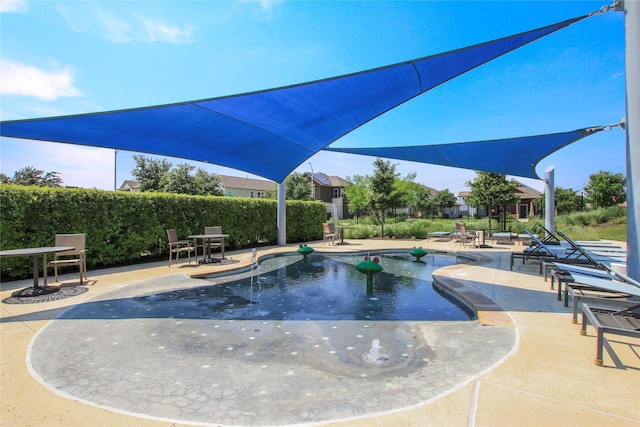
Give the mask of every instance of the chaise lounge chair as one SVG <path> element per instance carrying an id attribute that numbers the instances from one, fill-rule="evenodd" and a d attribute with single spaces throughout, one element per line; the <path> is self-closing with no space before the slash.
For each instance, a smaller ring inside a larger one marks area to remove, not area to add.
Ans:
<path id="1" fill-rule="evenodd" d="M 571 272 L 571 281 L 565 282 L 564 299 L 564 305 L 568 306 L 569 297 L 571 297 L 573 302 L 573 315 L 572 319 L 573 323 L 577 322 L 578 309 L 580 304 L 585 302 L 596 303 L 599 305 L 607 305 L 610 300 L 622 300 L 635 297 L 640 299 L 640 283 L 624 275 L 609 271 L 609 278 Z M 560 283 L 557 294 L 560 295 Z"/>
<path id="2" fill-rule="evenodd" d="M 546 267 L 550 263 L 561 262 L 566 263 L 596 266 L 600 264 L 610 265 L 612 263 L 619 263 L 623 261 L 622 257 L 616 257 L 598 254 L 586 250 L 578 245 L 574 242 L 568 247 L 561 245 L 547 245 L 536 236 L 532 234 L 528 229 L 523 230 L 528 234 L 536 245 L 526 249 L 521 253 L 515 252 L 511 254 L 511 258 L 510 269 L 512 270 L 515 259 L 522 259 L 523 264 L 528 260 L 535 260 L 540 261 L 540 266 L 539 273 L 543 274 L 543 267 Z M 545 271 L 545 280 L 547 275 Z"/>
<path id="3" fill-rule="evenodd" d="M 640 304 L 637 302 L 620 302 L 616 303 L 616 308 L 608 307 L 593 306 L 589 304 L 583 304 L 582 311 L 582 323 L 580 333 L 582 335 L 586 335 L 587 324 L 591 323 L 596 330 L 597 342 L 596 356 L 594 363 L 598 366 L 603 366 L 603 357 L 604 333 L 640 338 Z"/>
<path id="4" fill-rule="evenodd" d="M 626 250 L 618 246 L 606 243 L 602 245 L 592 242 L 588 243 L 574 241 L 560 231 L 557 232 L 564 239 L 571 249 L 583 255 L 588 252 L 592 256 L 597 256 L 613 258 L 617 259 L 619 261 L 626 261 Z M 615 260 L 610 261 L 615 263 Z"/>
<path id="5" fill-rule="evenodd" d="M 560 245 L 549 245 L 545 243 L 527 229 L 523 229 L 527 233 L 534 243 L 534 245 L 524 250 L 520 253 L 514 251 L 511 255 L 510 270 L 513 270 L 514 259 L 522 259 L 523 265 L 527 260 L 548 261 L 556 262 L 555 261 L 563 262 L 565 261 L 572 262 L 589 263 L 593 262 L 589 258 L 581 260 L 575 257 L 573 252 L 568 253 L 566 248 Z M 542 263 L 539 271 L 542 273 Z"/>

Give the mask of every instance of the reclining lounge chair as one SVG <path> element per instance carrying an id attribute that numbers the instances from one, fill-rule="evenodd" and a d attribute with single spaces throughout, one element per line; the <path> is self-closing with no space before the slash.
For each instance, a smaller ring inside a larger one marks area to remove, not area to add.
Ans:
<path id="1" fill-rule="evenodd" d="M 596 266 L 600 264 L 610 265 L 612 262 L 619 263 L 624 259 L 621 257 L 614 257 L 606 255 L 596 254 L 586 250 L 574 242 L 568 247 L 561 245 L 547 245 L 525 228 L 525 231 L 532 239 L 536 245 L 526 249 L 521 253 L 512 252 L 511 257 L 510 269 L 513 270 L 514 259 L 522 259 L 523 264 L 528 260 L 535 260 L 540 261 L 540 266 L 539 273 L 543 274 L 543 267 L 549 263 L 561 262 L 566 263 Z"/>
<path id="2" fill-rule="evenodd" d="M 604 333 L 640 338 L 640 303 L 636 302 L 618 302 L 616 308 L 611 307 L 605 308 L 588 304 L 584 304 L 582 310 L 582 323 L 580 331 L 581 335 L 586 335 L 587 324 L 591 323 L 596 330 L 597 342 L 596 356 L 594 363 L 598 366 L 603 366 L 603 357 Z"/>

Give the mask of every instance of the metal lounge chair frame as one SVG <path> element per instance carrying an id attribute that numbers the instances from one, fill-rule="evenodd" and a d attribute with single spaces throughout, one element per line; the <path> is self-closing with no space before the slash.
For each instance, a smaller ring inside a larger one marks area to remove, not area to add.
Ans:
<path id="1" fill-rule="evenodd" d="M 557 261 L 567 263 L 598 266 L 600 264 L 606 265 L 612 262 L 620 262 L 620 259 L 598 254 L 591 254 L 571 240 L 569 248 L 563 245 L 547 245 L 534 235 L 528 229 L 523 229 L 536 243 L 536 247 L 519 253 L 515 252 L 511 254 L 510 270 L 513 268 L 514 260 L 518 258 L 522 259 L 523 264 L 530 259 L 541 261 L 539 270 L 539 274 L 543 274 L 543 266 L 548 262 L 555 262 Z M 563 257 L 558 256 L 558 252 L 564 250 L 565 252 Z M 558 231 L 566 240 L 568 238 Z"/>
<path id="2" fill-rule="evenodd" d="M 603 358 L 604 336 L 605 333 L 631 337 L 640 338 L 640 304 L 637 302 L 623 302 L 621 301 L 616 304 L 617 308 L 609 308 L 594 306 L 587 304 L 583 304 L 582 309 L 582 322 L 580 334 L 585 336 L 588 322 L 596 329 L 597 342 L 596 347 L 596 357 L 593 362 L 598 366 L 603 366 Z"/>
<path id="3" fill-rule="evenodd" d="M 554 248 L 551 248 L 528 230 L 524 229 L 525 233 L 527 233 L 536 244 L 537 246 L 526 249 L 522 253 L 515 252 L 511 253 L 510 266 L 510 270 L 513 270 L 514 260 L 517 259 L 522 259 L 522 264 L 525 264 L 526 260 L 533 259 L 543 261 L 567 261 L 573 254 L 574 252 L 567 254 L 565 248 L 559 248 L 556 244 Z M 556 253 L 559 250 L 565 250 L 565 257 L 559 257 Z M 540 274 L 542 274 L 542 263 L 540 269 Z"/>
<path id="4" fill-rule="evenodd" d="M 614 271 L 608 271 L 609 278 L 583 274 L 579 272 L 569 272 L 572 278 L 572 282 L 566 283 L 564 293 L 564 307 L 568 306 L 568 300 L 570 295 L 573 301 L 573 315 L 572 322 L 577 323 L 578 306 L 585 301 L 594 302 L 601 305 L 607 303 L 612 299 L 640 298 L 640 283 L 628 278 L 630 281 L 618 280 L 620 274 Z M 560 284 L 559 282 L 558 295 L 560 295 Z"/>
<path id="5" fill-rule="evenodd" d="M 614 262 L 620 262 L 621 260 L 617 258 L 608 255 L 596 254 L 587 252 L 587 250 L 579 244 L 571 239 L 562 232 L 558 230 L 558 234 L 569 244 L 573 251 L 579 253 L 583 257 L 589 260 L 594 263 L 602 263 L 604 264 Z"/>

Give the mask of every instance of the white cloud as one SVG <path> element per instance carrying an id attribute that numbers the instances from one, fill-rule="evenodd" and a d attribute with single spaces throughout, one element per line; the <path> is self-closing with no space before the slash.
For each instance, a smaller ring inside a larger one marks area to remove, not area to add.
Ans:
<path id="1" fill-rule="evenodd" d="M 25 13 L 28 11 L 28 8 L 26 0 L 0 0 L 0 13 L 10 12 Z"/>
<path id="2" fill-rule="evenodd" d="M 70 144 L 3 138 L 2 143 L 1 171 L 7 175 L 13 176 L 14 172 L 27 166 L 32 166 L 46 172 L 59 171 L 64 186 L 88 188 L 96 188 L 109 190 L 114 188 L 114 150 Z"/>
<path id="3" fill-rule="evenodd" d="M 282 0 L 241 0 L 241 2 L 249 4 L 256 4 L 259 6 L 259 10 L 253 14 L 255 18 L 262 20 L 271 20 L 274 14 L 279 11 L 279 6 Z"/>
<path id="4" fill-rule="evenodd" d="M 152 19 L 132 11 L 120 11 L 108 10 L 103 7 L 96 8 L 94 13 L 95 21 L 91 20 L 91 15 L 84 13 L 80 16 L 76 15 L 79 11 L 61 7 L 60 11 L 74 31 L 89 33 L 97 32 L 106 39 L 116 43 L 143 42 L 147 43 L 156 42 L 164 42 L 172 44 L 188 44 L 192 42 L 192 28 L 188 26 L 176 26 L 157 19 Z"/>
<path id="5" fill-rule="evenodd" d="M 156 21 L 151 20 L 139 15 L 134 15 L 141 25 L 140 31 L 144 29 L 147 38 L 145 41 L 153 42 L 157 41 L 166 42 L 173 44 L 187 44 L 191 42 L 191 28 L 181 28 Z"/>
<path id="6" fill-rule="evenodd" d="M 73 86 L 73 76 L 69 66 L 59 70 L 45 70 L 29 65 L 2 58 L 0 60 L 0 76 L 2 76 L 0 87 L 0 92 L 4 95 L 16 95 L 37 97 L 42 100 L 50 101 L 55 100 L 61 97 L 67 97 L 80 96 L 81 92 Z"/>

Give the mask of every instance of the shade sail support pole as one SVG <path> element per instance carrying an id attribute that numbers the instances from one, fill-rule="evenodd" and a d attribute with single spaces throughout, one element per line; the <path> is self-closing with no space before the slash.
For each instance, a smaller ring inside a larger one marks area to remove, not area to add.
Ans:
<path id="1" fill-rule="evenodd" d="M 555 201 L 554 203 L 555 195 L 554 172 L 554 166 L 549 166 L 545 171 L 545 228 L 551 232 L 551 233 L 555 233 L 555 229 L 554 225 L 555 221 Z"/>
<path id="2" fill-rule="evenodd" d="M 278 235 L 278 246 L 286 246 L 286 179 L 277 185 L 277 213 Z"/>
<path id="3" fill-rule="evenodd" d="M 640 2 L 634 1 L 624 1 L 616 6 L 616 10 L 624 10 L 625 16 L 625 63 L 626 85 L 626 111 L 627 167 L 627 275 L 635 280 L 640 280 L 640 251 L 638 239 L 640 220 L 640 188 L 637 184 L 640 179 Z"/>

